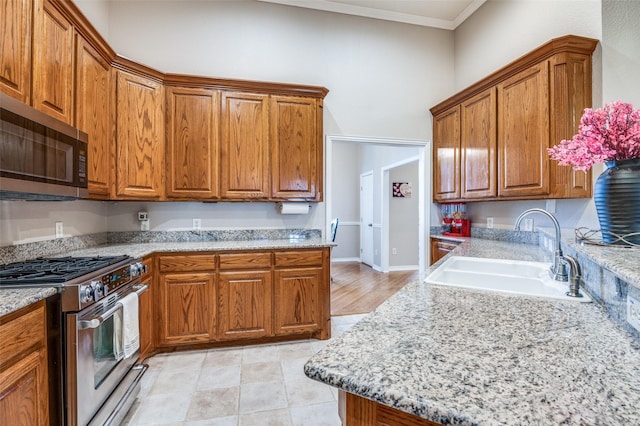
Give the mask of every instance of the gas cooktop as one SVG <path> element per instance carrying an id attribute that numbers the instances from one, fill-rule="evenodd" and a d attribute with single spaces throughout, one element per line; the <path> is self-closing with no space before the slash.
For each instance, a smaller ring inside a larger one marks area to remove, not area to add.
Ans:
<path id="1" fill-rule="evenodd" d="M 99 270 L 122 262 L 126 262 L 130 261 L 131 257 L 124 255 L 118 256 L 72 257 L 48 258 L 38 258 L 31 260 L 0 265 L 0 286 L 36 285 L 40 284 L 44 286 L 60 286 L 77 278 L 85 276 Z"/>

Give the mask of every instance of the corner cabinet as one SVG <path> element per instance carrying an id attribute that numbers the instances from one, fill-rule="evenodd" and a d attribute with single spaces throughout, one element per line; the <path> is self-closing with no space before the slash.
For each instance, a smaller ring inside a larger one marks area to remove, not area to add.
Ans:
<path id="1" fill-rule="evenodd" d="M 0 418 L 3 424 L 10 425 L 34 425 L 45 426 L 49 424 L 49 400 L 47 346 L 46 310 L 44 300 L 34 304 L 0 318 L 0 383 Z"/>
<path id="2" fill-rule="evenodd" d="M 116 92 L 117 104 L 116 133 L 115 187 L 114 199 L 160 199 L 164 194 L 164 90 L 161 82 L 122 71 L 118 71 Z"/>
<path id="3" fill-rule="evenodd" d="M 434 119 L 433 198 L 435 202 L 486 200 L 504 200 L 591 197 L 591 172 L 574 171 L 568 166 L 559 166 L 548 157 L 547 149 L 576 134 L 584 108 L 591 106 L 591 55 L 597 44 L 597 40 L 574 36 L 565 36 L 551 41 L 450 98 L 431 108 Z"/>

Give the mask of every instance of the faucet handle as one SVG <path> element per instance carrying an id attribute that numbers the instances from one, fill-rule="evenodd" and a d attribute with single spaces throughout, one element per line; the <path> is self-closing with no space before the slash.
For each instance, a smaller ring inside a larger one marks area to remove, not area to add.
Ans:
<path id="1" fill-rule="evenodd" d="M 574 257 L 568 255 L 563 257 L 564 264 L 569 266 L 570 272 L 570 280 L 569 292 L 566 293 L 567 296 L 574 297 L 584 297 L 580 292 L 581 268 L 578 262 Z"/>

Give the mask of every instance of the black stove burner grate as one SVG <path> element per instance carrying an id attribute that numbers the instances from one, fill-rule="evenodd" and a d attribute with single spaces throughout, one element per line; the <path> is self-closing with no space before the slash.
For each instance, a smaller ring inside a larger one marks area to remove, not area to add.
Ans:
<path id="1" fill-rule="evenodd" d="M 0 265 L 0 286 L 5 285 L 27 284 L 48 283 L 57 284 L 66 282 L 130 258 L 128 255 L 118 256 L 72 257 L 50 258 L 38 258 L 31 260 L 20 262 L 16 262 L 4 265 Z"/>

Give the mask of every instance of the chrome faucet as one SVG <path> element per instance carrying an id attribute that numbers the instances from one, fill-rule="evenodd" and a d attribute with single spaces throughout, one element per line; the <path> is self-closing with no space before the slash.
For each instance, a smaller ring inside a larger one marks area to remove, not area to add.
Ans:
<path id="1" fill-rule="evenodd" d="M 560 226 L 555 216 L 546 210 L 539 208 L 533 208 L 525 211 L 516 219 L 515 228 L 516 232 L 520 230 L 520 224 L 524 217 L 532 213 L 540 213 L 549 217 L 554 224 L 556 236 L 556 247 L 554 255 L 554 260 L 553 264 L 550 268 L 550 274 L 553 279 L 559 281 L 568 281 L 567 262 L 563 255 L 561 247 L 561 233 Z"/>

